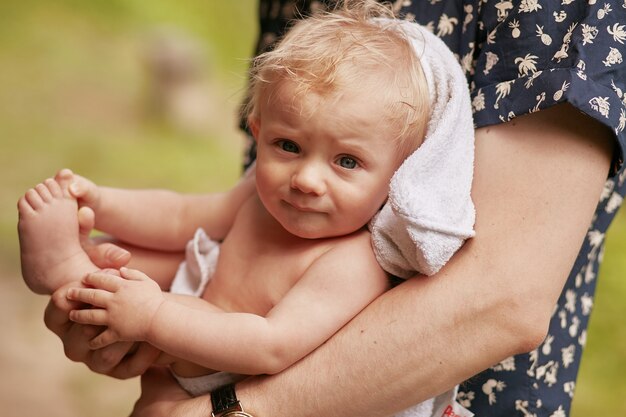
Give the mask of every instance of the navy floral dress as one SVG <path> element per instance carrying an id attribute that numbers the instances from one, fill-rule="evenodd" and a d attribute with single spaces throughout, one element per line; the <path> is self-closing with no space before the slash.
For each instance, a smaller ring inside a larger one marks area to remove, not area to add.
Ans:
<path id="1" fill-rule="evenodd" d="M 444 40 L 457 57 L 465 72 L 471 91 L 475 125 L 479 127 L 505 122 L 524 114 L 541 110 L 561 102 L 567 102 L 611 129 L 616 138 L 614 161 L 587 236 L 554 311 L 546 340 L 530 353 L 509 358 L 460 385 L 458 401 L 479 416 L 564 417 L 568 415 L 575 390 L 576 378 L 586 338 L 586 331 L 593 304 L 597 273 L 602 256 L 605 232 L 621 204 L 626 192 L 626 171 L 622 163 L 626 134 L 626 0 L 394 0 L 392 5 L 400 18 L 415 20 Z M 261 0 L 259 51 L 272 44 L 300 12 L 305 15 L 312 10 L 332 2 L 311 1 Z"/>

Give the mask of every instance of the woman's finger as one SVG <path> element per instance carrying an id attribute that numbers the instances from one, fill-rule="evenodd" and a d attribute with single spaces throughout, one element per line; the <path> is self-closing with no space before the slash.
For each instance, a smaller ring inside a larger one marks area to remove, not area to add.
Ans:
<path id="1" fill-rule="evenodd" d="M 115 332 L 109 328 L 103 332 L 89 342 L 89 348 L 93 350 L 101 349 L 109 346 L 120 340 L 116 332 Z"/>
<path id="2" fill-rule="evenodd" d="M 152 365 L 154 365 L 162 351 L 147 343 L 139 342 L 135 344 L 136 349 L 131 353 L 127 354 L 120 362 L 109 374 L 110 376 L 121 379 L 125 379 L 141 375 Z"/>
<path id="3" fill-rule="evenodd" d="M 69 315 L 69 318 L 73 321 L 77 323 L 83 324 L 94 325 L 98 326 L 101 325 L 103 326 L 108 324 L 108 312 L 103 309 L 85 309 L 81 310 L 72 310 Z"/>
<path id="4" fill-rule="evenodd" d="M 117 375 L 116 370 L 125 359 L 134 343 L 132 342 L 119 342 L 97 350 L 89 350 L 87 358 L 83 360 L 90 370 L 102 374 L 108 375 L 120 379 L 126 379 L 131 376 Z M 137 374 L 132 376 L 137 376 Z"/>
<path id="5" fill-rule="evenodd" d="M 72 288 L 67 291 L 67 297 L 69 300 L 76 301 L 88 304 L 97 307 L 106 307 L 112 295 L 111 292 L 105 290 L 90 288 Z"/>

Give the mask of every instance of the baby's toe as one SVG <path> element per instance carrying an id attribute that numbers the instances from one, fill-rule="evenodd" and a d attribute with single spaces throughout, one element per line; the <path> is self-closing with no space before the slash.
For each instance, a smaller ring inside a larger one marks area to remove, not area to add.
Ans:
<path id="1" fill-rule="evenodd" d="M 35 189 L 30 189 L 25 193 L 24 197 L 26 201 L 30 206 L 32 209 L 37 210 L 43 207 L 44 203 L 45 204 L 40 195 Z"/>
<path id="2" fill-rule="evenodd" d="M 44 181 L 45 185 L 48 189 L 53 198 L 58 198 L 63 197 L 63 192 L 58 182 L 51 178 L 49 178 Z"/>
<path id="3" fill-rule="evenodd" d="M 17 206 L 20 217 L 24 216 L 25 215 L 31 215 L 35 213 L 35 211 L 31 205 L 28 201 L 25 196 L 22 196 L 18 201 Z"/>
<path id="4" fill-rule="evenodd" d="M 46 202 L 50 202 L 53 198 L 51 193 L 47 186 L 43 183 L 42 183 L 35 185 L 35 189 L 40 196 L 43 201 Z"/>

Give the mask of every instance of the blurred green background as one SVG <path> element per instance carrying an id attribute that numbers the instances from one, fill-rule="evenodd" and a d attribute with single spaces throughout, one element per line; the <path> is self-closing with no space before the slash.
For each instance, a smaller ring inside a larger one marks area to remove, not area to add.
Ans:
<path id="1" fill-rule="evenodd" d="M 15 203 L 25 190 L 65 166 L 102 184 L 129 187 L 161 187 L 192 192 L 226 189 L 240 176 L 243 139 L 237 128 L 236 115 L 245 85 L 245 73 L 256 36 L 256 0 L 222 1 L 182 0 L 175 2 L 152 2 L 145 0 L 21 0 L 6 0 L 0 6 L 0 242 L 0 317 L 3 334 L 0 346 L 0 402 L 3 416 L 127 416 L 139 391 L 137 380 L 118 381 L 91 373 L 85 366 L 65 359 L 60 342 L 43 326 L 42 315 L 47 299 L 31 294 L 20 281 Z M 574 417 L 626 414 L 626 345 L 626 329 L 624 325 L 626 288 L 626 217 L 622 211 L 608 236 L 596 303 L 573 410 Z"/>

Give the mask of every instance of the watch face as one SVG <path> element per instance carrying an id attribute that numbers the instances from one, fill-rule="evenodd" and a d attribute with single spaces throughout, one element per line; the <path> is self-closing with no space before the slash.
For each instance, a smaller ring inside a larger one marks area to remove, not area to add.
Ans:
<path id="1" fill-rule="evenodd" d="M 229 411 L 231 412 L 227 412 L 221 417 L 255 417 L 251 415 L 242 411 Z"/>

